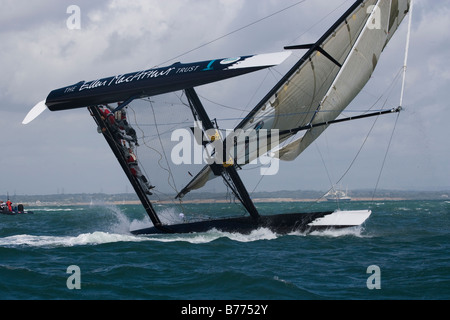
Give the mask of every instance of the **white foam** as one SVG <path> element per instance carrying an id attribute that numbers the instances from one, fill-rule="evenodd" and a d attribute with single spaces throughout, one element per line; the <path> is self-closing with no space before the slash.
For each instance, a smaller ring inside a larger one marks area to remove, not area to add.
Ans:
<path id="1" fill-rule="evenodd" d="M 151 241 L 166 242 L 186 242 L 194 244 L 200 244 L 209 243 L 222 238 L 227 238 L 233 241 L 246 243 L 247 242 L 252 242 L 264 240 L 272 240 L 278 238 L 278 235 L 277 235 L 268 229 L 260 228 L 247 235 L 242 234 L 238 233 L 232 233 L 224 232 L 213 229 L 207 232 L 201 233 L 179 234 L 168 235 L 168 234 L 148 236 L 142 236 Z"/>
<path id="2" fill-rule="evenodd" d="M 238 233 L 224 233 L 222 234 L 226 236 L 232 240 L 240 242 L 251 242 L 265 240 L 273 240 L 278 238 L 278 235 L 269 229 L 265 228 L 259 228 L 259 229 L 252 231 L 250 234 L 246 235 Z"/>
<path id="3" fill-rule="evenodd" d="M 68 247 L 88 245 L 96 245 L 120 242 L 140 242 L 146 239 L 130 235 L 116 234 L 101 232 L 95 232 L 93 233 L 81 234 L 77 236 L 65 236 L 61 237 L 53 236 L 18 235 L 4 238 L 0 238 L 0 246 L 5 247 L 25 246 L 36 247 Z"/>
<path id="4" fill-rule="evenodd" d="M 33 211 L 50 212 L 66 212 L 79 211 L 83 211 L 86 209 L 82 208 L 72 208 L 68 207 L 66 208 L 62 207 L 58 208 L 49 208 L 43 207 L 45 208 L 39 207 L 37 208 L 30 208 L 29 211 Z"/>
<path id="5" fill-rule="evenodd" d="M 125 234 L 102 232 L 85 233 L 77 236 L 48 236 L 18 235 L 4 238 L 0 238 L 0 247 L 15 247 L 19 246 L 40 247 L 68 247 L 98 245 L 123 242 L 160 242 L 164 243 L 183 242 L 194 244 L 204 244 L 212 242 L 222 238 L 227 238 L 233 241 L 245 243 L 278 239 L 279 236 L 268 229 L 260 228 L 248 234 L 222 232 L 214 229 L 204 233 L 178 234 L 165 234 L 149 236 L 136 236 L 129 234 Z M 302 236 L 341 237 L 346 236 L 367 237 L 362 234 L 363 227 L 355 227 L 338 230 L 332 230 L 316 231 L 309 234 L 295 232 L 290 234 L 292 236 Z"/>
<path id="6" fill-rule="evenodd" d="M 319 231 L 315 231 L 310 233 L 311 236 L 315 236 L 330 237 L 335 238 L 339 237 L 352 236 L 360 238 L 368 237 L 369 236 L 363 234 L 364 228 L 361 226 L 357 226 L 355 227 L 339 229 L 328 229 Z"/>

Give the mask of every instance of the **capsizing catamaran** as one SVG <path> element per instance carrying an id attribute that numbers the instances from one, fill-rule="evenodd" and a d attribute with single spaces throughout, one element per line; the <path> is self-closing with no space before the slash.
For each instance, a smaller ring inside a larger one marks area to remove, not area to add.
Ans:
<path id="1" fill-rule="evenodd" d="M 369 80 L 385 47 L 410 9 L 410 0 L 361 0 L 355 2 L 329 29 L 316 43 L 286 47 L 285 50 L 308 50 L 303 56 L 231 132 L 223 132 L 215 119 L 210 117 L 196 91 L 196 87 L 242 75 L 278 65 L 288 58 L 292 51 L 213 60 L 186 64 L 178 63 L 165 67 L 141 71 L 87 82 L 83 81 L 51 92 L 45 101 L 38 103 L 29 113 L 22 123 L 27 124 L 45 110 L 57 111 L 87 107 L 134 189 L 154 226 L 130 231 L 134 234 L 176 233 L 204 232 L 213 229 L 228 232 L 248 233 L 261 227 L 268 228 L 277 233 L 306 232 L 319 229 L 352 227 L 362 225 L 372 213 L 368 210 L 260 215 L 239 173 L 242 168 L 265 156 L 286 161 L 293 161 L 332 124 L 364 118 L 401 112 L 401 106 L 383 111 L 364 114 L 349 118 L 338 118 Z M 173 223 L 163 222 L 157 207 L 167 199 L 179 206 L 180 217 L 189 216 L 183 205 L 183 198 L 192 191 L 202 188 L 218 178 L 246 212 L 246 216 L 224 217 L 220 216 L 199 220 L 177 221 Z M 193 151 L 200 149 L 200 161 L 193 161 L 196 167 L 187 169 L 192 159 L 189 148 L 182 148 L 180 141 L 185 133 L 191 134 L 186 139 L 194 142 Z M 177 92 L 178 103 L 155 102 L 161 95 Z M 183 188 L 174 180 L 183 176 Z M 171 193 L 161 187 L 163 183 L 170 185 Z M 158 175 L 159 170 L 167 175 Z M 172 155 L 172 163 L 167 159 Z M 155 177 L 160 180 L 154 184 Z"/>

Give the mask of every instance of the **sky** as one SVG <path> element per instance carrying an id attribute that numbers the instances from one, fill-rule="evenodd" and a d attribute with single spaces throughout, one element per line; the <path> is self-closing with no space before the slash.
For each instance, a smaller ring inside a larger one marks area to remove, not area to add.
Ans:
<path id="1" fill-rule="evenodd" d="M 53 90 L 76 83 L 171 64 L 177 61 L 190 62 L 252 54 L 282 51 L 284 46 L 314 42 L 352 5 L 352 0 L 284 0 L 200 0 L 142 1 L 108 0 L 87 1 L 63 0 L 0 0 L 0 68 L 1 72 L 0 83 L 0 151 L 0 193 L 37 195 L 63 193 L 120 193 L 132 190 L 117 162 L 86 109 L 57 112 L 46 111 L 33 122 L 25 126 L 21 122 L 30 109 Z M 243 176 L 251 191 L 258 185 L 258 191 L 294 190 L 327 190 L 340 179 L 358 154 L 351 168 L 340 182 L 345 189 L 362 189 L 441 190 L 450 188 L 450 127 L 447 121 L 450 117 L 450 70 L 447 63 L 450 53 L 450 0 L 416 0 L 415 5 L 403 112 L 395 127 L 396 116 L 390 115 L 380 118 L 368 136 L 374 120 L 362 120 L 333 126 L 294 163 L 281 163 L 278 175 L 264 178 L 260 184 L 260 178 L 245 172 Z M 406 19 L 386 49 L 370 82 L 350 106 L 348 110 L 367 110 L 381 97 L 378 103 L 390 107 L 398 107 L 400 92 L 399 80 L 390 86 L 402 68 L 406 41 Z M 267 73 L 262 72 L 242 77 L 240 82 L 228 81 L 199 88 L 200 94 L 214 101 L 250 110 L 276 82 L 260 84 Z M 305 51 L 299 51 L 282 65 L 275 68 L 277 75 L 285 72 Z M 227 109 L 224 118 L 243 117 Z M 395 126 L 388 154 L 387 148 Z M 72 11 L 74 4 L 80 11 Z"/>

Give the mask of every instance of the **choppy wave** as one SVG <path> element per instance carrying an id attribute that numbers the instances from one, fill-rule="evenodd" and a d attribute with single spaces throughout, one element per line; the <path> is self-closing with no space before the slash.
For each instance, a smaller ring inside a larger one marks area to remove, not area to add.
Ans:
<path id="1" fill-rule="evenodd" d="M 316 236 L 329 237 L 333 238 L 340 237 L 351 236 L 361 238 L 365 237 L 369 237 L 368 235 L 364 234 L 364 227 L 360 226 L 348 228 L 340 229 L 331 229 L 320 231 L 315 231 L 309 234 L 312 236 Z"/>
<path id="2" fill-rule="evenodd" d="M 102 232 L 96 232 L 92 233 L 81 234 L 77 236 L 65 236 L 61 237 L 55 236 L 43 236 L 23 235 L 19 235 L 3 238 L 0 239 L 0 246 L 5 247 L 25 246 L 34 247 L 68 247 L 88 245 L 95 245 L 119 242 L 133 242 L 144 241 L 145 239 L 129 235 L 117 234 L 113 234 Z"/>
<path id="3" fill-rule="evenodd" d="M 448 269 L 449 201 L 392 201 L 375 208 L 370 220 L 362 227 L 306 233 L 277 234 L 267 229 L 259 229 L 247 235 L 212 230 L 204 233 L 137 236 L 131 234 L 130 230 L 152 226 L 150 220 L 139 206 L 108 206 L 60 208 L 27 216 L 0 216 L 0 281 L 9 291 L 0 293 L 0 298 L 35 299 L 70 299 L 74 298 L 93 299 L 183 299 L 187 297 L 194 299 L 294 299 L 442 299 L 450 296 L 450 275 Z M 66 287 L 67 267 L 71 264 L 79 265 L 82 273 L 82 290 L 70 293 Z M 382 283 L 391 284 L 376 292 L 366 289 L 369 265 L 379 265 L 382 271 Z M 176 210 L 167 210 L 167 220 L 178 219 Z M 283 204 L 271 204 L 267 211 L 279 212 Z M 51 212 L 69 208 L 72 212 Z"/>
<path id="4" fill-rule="evenodd" d="M 240 242 L 251 242 L 265 240 L 270 240 L 277 239 L 279 236 L 268 229 L 264 228 L 261 228 L 254 231 L 249 234 L 245 234 L 224 232 L 213 229 L 207 232 L 203 233 L 181 234 L 172 235 L 168 235 L 144 236 L 150 240 L 164 242 L 186 242 L 194 244 L 200 244 L 212 242 L 219 239 L 223 238 L 227 238 L 233 241 Z"/>
<path id="5" fill-rule="evenodd" d="M 210 231 L 201 233 L 166 235 L 136 236 L 129 234 L 123 234 L 103 232 L 99 231 L 91 233 L 86 233 L 75 236 L 46 236 L 24 235 L 18 235 L 2 238 L 0 238 L 0 247 L 15 247 L 19 246 L 38 247 L 67 247 L 97 245 L 122 242 L 141 242 L 150 241 L 167 243 L 174 242 L 185 242 L 193 244 L 203 244 L 226 238 L 230 240 L 242 243 L 278 239 L 279 235 L 266 228 L 260 228 L 248 234 L 232 233 L 219 231 L 214 229 Z M 351 235 L 356 236 L 361 236 L 360 230 L 329 230 L 327 231 L 315 232 L 310 235 L 317 236 L 322 236 L 335 237 Z M 292 233 L 291 236 L 305 236 L 305 234 L 297 233 Z"/>
<path id="6" fill-rule="evenodd" d="M 244 243 L 277 239 L 283 237 L 266 228 L 262 228 L 255 230 L 249 234 L 245 234 L 224 232 L 214 229 L 204 233 L 182 234 L 168 234 L 139 236 L 135 236 L 130 233 L 130 230 L 142 229 L 153 226 L 147 216 L 142 219 L 130 219 L 118 206 L 102 206 L 102 208 L 107 210 L 114 218 L 114 222 L 109 224 L 106 228 L 100 228 L 89 233 L 80 233 L 79 235 L 63 236 L 33 235 L 23 234 L 0 238 L 0 247 L 16 247 L 20 246 L 37 247 L 66 247 L 99 245 L 112 243 L 125 242 L 140 242 L 151 241 L 164 243 L 183 242 L 194 244 L 203 244 L 213 242 L 219 239 L 227 239 L 238 242 Z M 309 234 L 296 232 L 287 235 L 303 237 L 308 236 L 333 237 L 352 236 L 363 237 L 363 228 L 359 227 L 350 229 L 318 231 Z M 42 208 L 39 210 L 48 212 L 86 210 L 82 208 Z M 174 210 L 168 210 L 162 216 L 168 220 L 180 219 Z"/>
<path id="7" fill-rule="evenodd" d="M 98 245 L 121 242 L 143 242 L 147 241 L 166 242 L 187 242 L 193 244 L 201 244 L 211 242 L 221 238 L 228 238 L 231 240 L 239 242 L 251 242 L 255 241 L 276 239 L 277 235 L 267 229 L 259 229 L 248 235 L 221 232 L 216 230 L 212 230 L 208 232 L 202 233 L 178 235 L 135 236 L 127 234 L 118 234 L 103 232 L 97 232 L 81 234 L 77 236 L 47 236 L 19 235 L 8 237 L 0 238 L 0 247 L 16 247 L 20 246 L 37 247 L 68 247 L 81 246 Z"/>
<path id="8" fill-rule="evenodd" d="M 81 207 L 35 207 L 37 208 L 32 208 L 26 209 L 30 211 L 43 212 L 67 212 L 80 211 L 84 211 L 85 209 Z"/>

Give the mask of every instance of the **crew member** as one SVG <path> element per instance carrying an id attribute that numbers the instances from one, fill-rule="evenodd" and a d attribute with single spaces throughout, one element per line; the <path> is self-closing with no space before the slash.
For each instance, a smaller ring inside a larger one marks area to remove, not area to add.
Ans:
<path id="1" fill-rule="evenodd" d="M 131 148 L 129 148 L 128 151 L 127 160 L 130 170 L 131 174 L 136 177 L 142 182 L 145 187 L 147 196 L 148 195 L 152 195 L 154 194 L 150 191 L 156 187 L 151 185 L 147 179 L 142 173 L 137 162 L 137 159 L 133 152 Z"/>
<path id="2" fill-rule="evenodd" d="M 12 208 L 12 202 L 8 199 L 6 203 L 9 211 L 12 212 L 13 211 Z"/>

